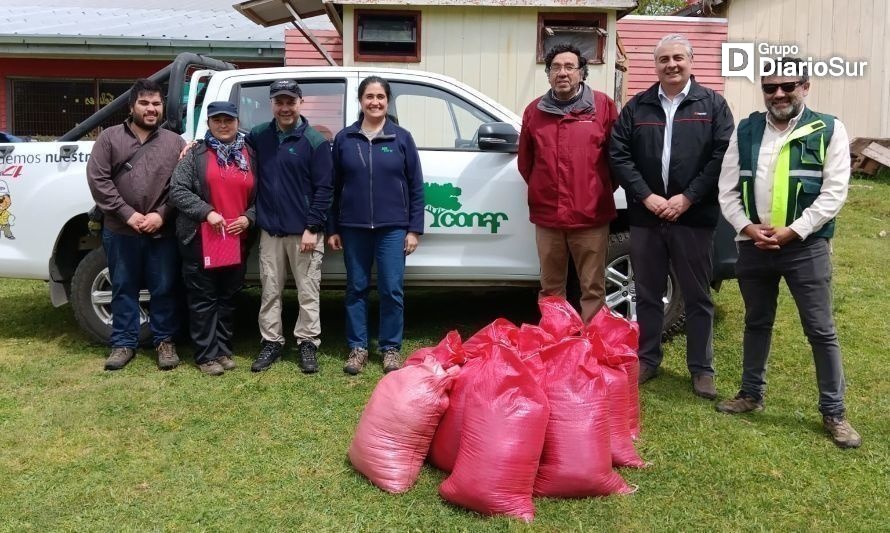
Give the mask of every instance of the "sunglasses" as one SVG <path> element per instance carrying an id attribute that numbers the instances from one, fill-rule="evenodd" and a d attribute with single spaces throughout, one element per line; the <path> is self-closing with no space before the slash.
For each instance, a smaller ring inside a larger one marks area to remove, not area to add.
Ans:
<path id="1" fill-rule="evenodd" d="M 780 87 L 784 93 L 790 93 L 795 91 L 798 86 L 803 85 L 804 82 L 800 81 L 791 82 L 776 84 L 762 84 L 762 91 L 766 94 L 775 94 Z"/>

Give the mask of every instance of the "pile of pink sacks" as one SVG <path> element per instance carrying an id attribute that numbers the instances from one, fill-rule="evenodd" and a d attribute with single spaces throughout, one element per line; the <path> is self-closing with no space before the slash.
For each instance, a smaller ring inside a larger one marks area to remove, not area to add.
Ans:
<path id="1" fill-rule="evenodd" d="M 353 467 L 381 489 L 393 493 L 405 492 L 415 483 L 425 460 L 449 475 L 439 487 L 439 493 L 446 501 L 486 515 L 506 515 L 530 522 L 534 516 L 533 496 L 575 498 L 630 493 L 634 491 L 612 467 L 645 467 L 632 442 L 640 435 L 638 376 L 638 326 L 603 309 L 585 326 L 576 311 L 562 298 L 550 297 L 539 300 L 542 318 L 538 326 L 523 324 L 520 328 L 505 319 L 498 319 L 464 342 L 456 331 L 450 332 L 436 347 L 417 350 L 400 370 L 386 375 L 378 384 L 363 412 L 348 454 Z"/>

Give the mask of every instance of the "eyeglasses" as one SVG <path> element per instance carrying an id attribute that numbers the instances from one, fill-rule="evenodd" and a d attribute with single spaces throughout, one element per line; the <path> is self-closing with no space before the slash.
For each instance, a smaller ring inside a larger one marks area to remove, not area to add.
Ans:
<path id="1" fill-rule="evenodd" d="M 564 70 L 568 74 L 572 74 L 580 70 L 580 68 L 572 65 L 552 65 L 549 69 L 549 73 L 558 73 Z"/>
<path id="2" fill-rule="evenodd" d="M 762 84 L 762 91 L 766 94 L 773 94 L 777 92 L 778 88 L 781 88 L 784 93 L 790 93 L 795 91 L 798 86 L 803 85 L 804 82 L 800 81 L 791 82 L 776 84 Z"/>

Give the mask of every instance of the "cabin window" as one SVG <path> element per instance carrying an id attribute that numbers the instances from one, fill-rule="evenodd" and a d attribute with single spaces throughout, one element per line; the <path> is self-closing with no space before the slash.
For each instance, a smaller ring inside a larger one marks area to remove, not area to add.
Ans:
<path id="1" fill-rule="evenodd" d="M 421 15 L 419 11 L 369 10 L 355 10 L 354 56 L 356 61 L 420 62 L 420 39 L 421 35 L 420 26 Z"/>
<path id="2" fill-rule="evenodd" d="M 588 59 L 588 64 L 603 64 L 607 32 L 606 33 L 607 19 L 605 13 L 539 13 L 538 18 L 537 62 L 542 64 L 547 53 L 553 46 L 564 43 L 571 44 L 579 48 L 583 56 Z"/>

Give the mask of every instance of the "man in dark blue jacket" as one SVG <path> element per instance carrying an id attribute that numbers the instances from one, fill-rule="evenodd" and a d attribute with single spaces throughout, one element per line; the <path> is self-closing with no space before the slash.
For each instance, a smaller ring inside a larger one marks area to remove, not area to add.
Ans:
<path id="1" fill-rule="evenodd" d="M 676 273 L 684 301 L 687 324 L 687 367 L 691 374 L 694 394 L 709 399 L 715 398 L 712 338 L 714 308 L 710 294 L 713 236 L 720 215 L 717 199 L 717 182 L 723 157 L 734 127 L 732 115 L 724 98 L 712 90 L 697 83 L 691 75 L 693 56 L 692 46 L 683 35 L 671 34 L 662 38 L 655 50 L 655 66 L 659 82 L 636 96 L 624 107 L 612 131 L 610 151 L 613 174 L 626 191 L 631 238 L 631 260 L 635 276 L 638 320 L 640 325 L 640 384 L 654 377 L 663 357 L 661 346 L 664 309 L 663 297 L 671 265 Z"/>
<path id="2" fill-rule="evenodd" d="M 289 263 L 298 288 L 299 315 L 294 330 L 294 336 L 299 344 L 299 364 L 303 372 L 309 373 L 318 371 L 316 355 L 320 333 L 319 307 L 321 268 L 324 251 L 324 228 L 327 212 L 332 202 L 332 160 L 329 142 L 300 115 L 301 89 L 294 80 L 278 80 L 269 87 L 273 118 L 271 122 L 257 126 L 247 135 L 247 142 L 256 152 L 259 165 L 256 205 L 256 222 L 260 230 L 259 258 L 262 289 L 259 323 L 263 346 L 251 369 L 255 372 L 265 370 L 281 356 L 285 340 L 281 318 L 282 296 Z"/>

